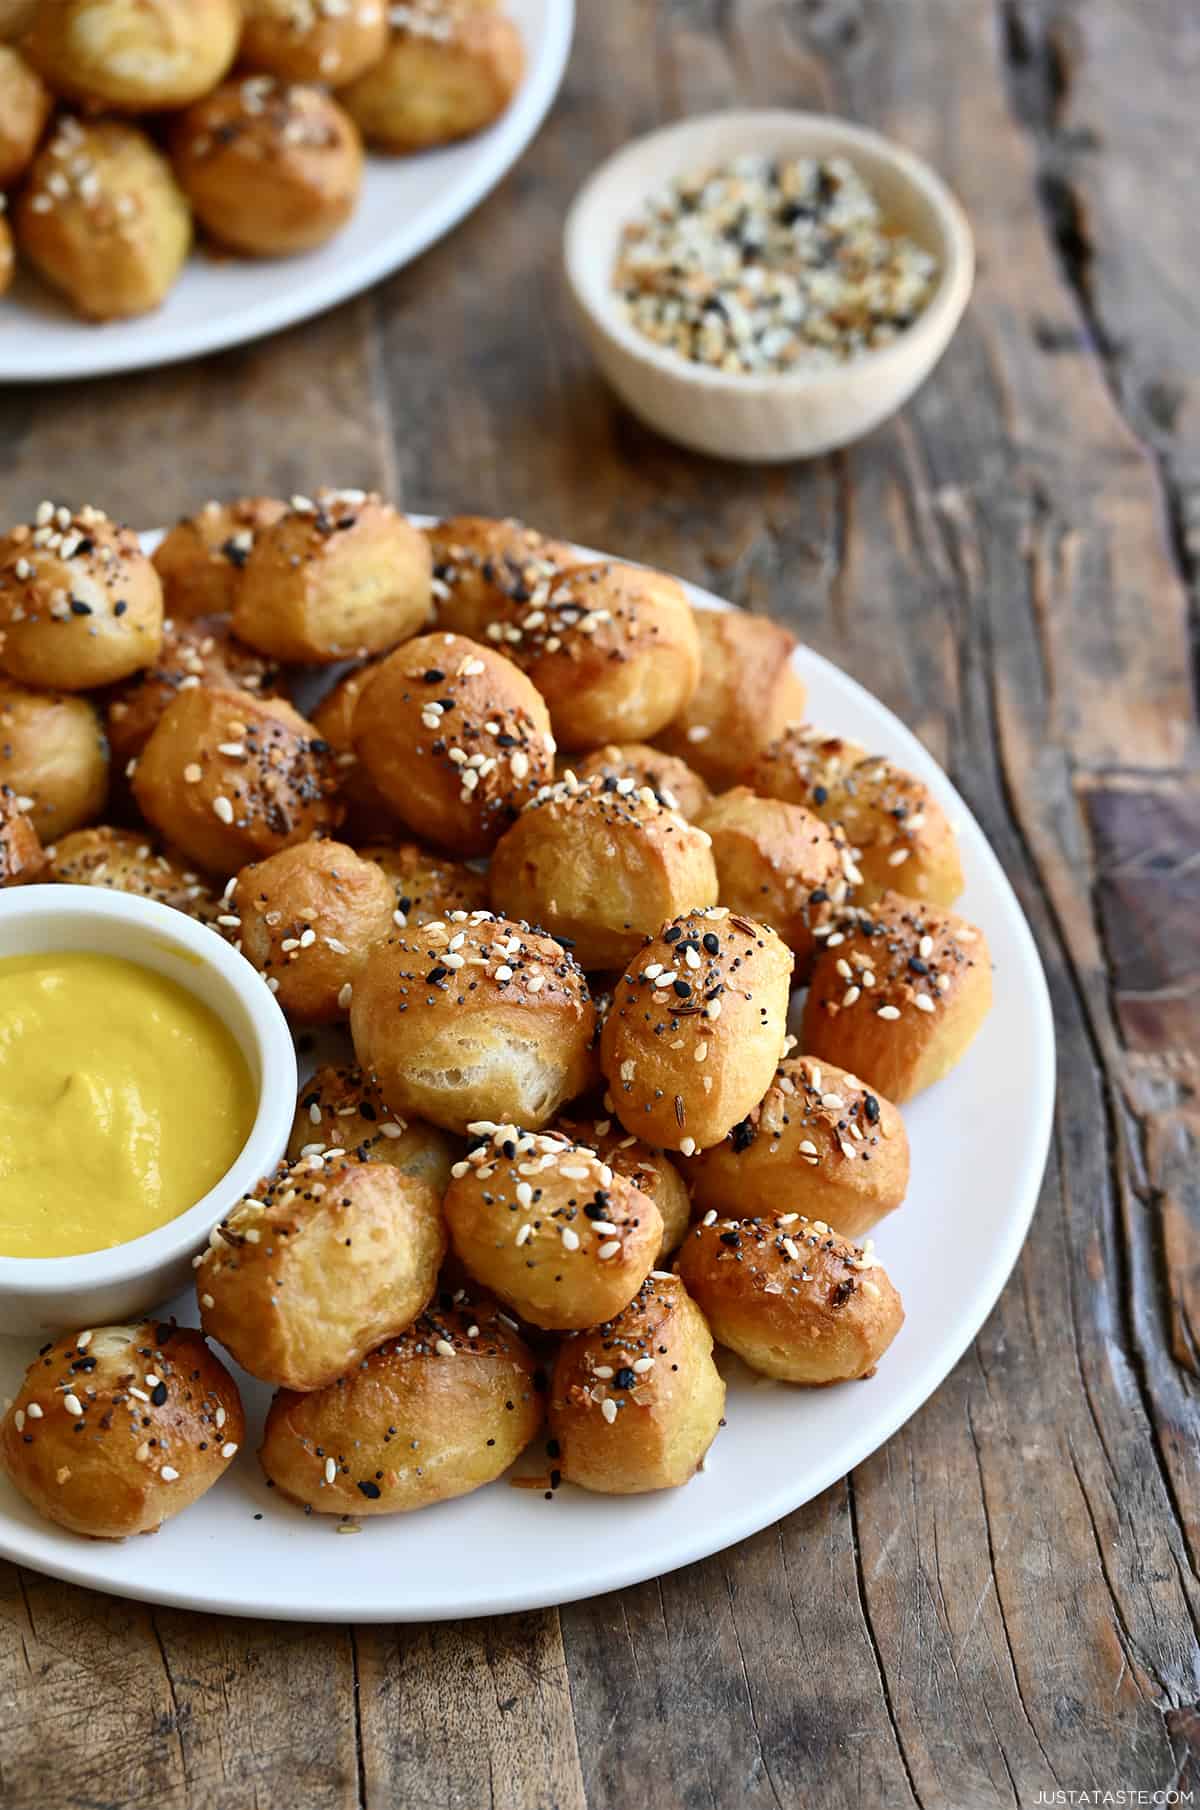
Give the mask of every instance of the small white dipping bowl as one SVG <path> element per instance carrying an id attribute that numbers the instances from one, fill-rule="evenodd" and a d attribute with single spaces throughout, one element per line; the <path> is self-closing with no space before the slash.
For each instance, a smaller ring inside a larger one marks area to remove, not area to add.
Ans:
<path id="1" fill-rule="evenodd" d="M 168 1223 L 120 1245 L 85 1254 L 48 1258 L 0 1258 L 0 1334 L 40 1334 L 134 1319 L 165 1301 L 188 1280 L 192 1256 L 203 1247 L 213 1223 L 275 1165 L 285 1150 L 295 1110 L 297 1071 L 294 1045 L 283 1014 L 257 971 L 216 933 L 172 908 L 139 897 L 86 887 L 35 885 L 0 891 L 0 955 L 84 951 L 128 959 L 178 982 L 217 1014 L 232 1032 L 248 1065 L 257 1096 L 257 1110 L 248 1138 L 235 1162 L 207 1194 Z M 195 1088 L 203 1089 L 204 1075 L 196 1074 Z"/>
<path id="2" fill-rule="evenodd" d="M 962 315 L 972 287 L 974 258 L 970 227 L 958 202 L 928 164 L 874 131 L 830 116 L 781 110 L 741 110 L 695 117 L 632 142 L 601 165 L 578 194 L 567 216 L 564 237 L 565 272 L 584 333 L 603 374 L 633 413 L 666 437 L 700 452 L 737 461 L 781 461 L 813 456 L 847 444 L 867 433 L 902 406 L 936 365 Z M 623 228 L 642 214 L 646 202 L 679 176 L 718 167 L 745 153 L 772 157 L 843 156 L 854 165 L 880 202 L 884 218 L 933 254 L 939 266 L 934 291 L 918 318 L 891 343 L 835 367 L 779 375 L 727 373 L 696 363 L 651 342 L 630 321 L 612 281 Z"/>

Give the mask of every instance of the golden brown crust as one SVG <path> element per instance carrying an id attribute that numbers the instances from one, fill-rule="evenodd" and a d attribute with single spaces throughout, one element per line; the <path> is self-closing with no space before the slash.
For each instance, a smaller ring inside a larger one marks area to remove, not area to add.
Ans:
<path id="1" fill-rule="evenodd" d="M 64 116 L 36 159 L 15 211 L 14 225 L 19 247 L 45 280 L 64 293 L 81 317 L 98 321 L 134 317 L 156 309 L 171 289 L 193 242 L 191 212 L 166 160 L 138 126 L 115 120 L 84 122 Z"/>
<path id="2" fill-rule="evenodd" d="M 451 1166 L 461 1148 L 445 1132 L 417 1118 L 399 1119 L 386 1104 L 378 1085 L 355 1067 L 323 1066 L 300 1089 L 293 1128 L 287 1148 L 288 1161 L 295 1162 L 304 1156 L 341 1150 L 359 1162 L 388 1163 L 402 1173 L 431 1183 L 440 1199 L 449 1183 Z"/>
<path id="3" fill-rule="evenodd" d="M 711 1211 L 687 1234 L 677 1264 L 677 1271 L 706 1316 L 715 1338 L 740 1356 L 754 1370 L 782 1381 L 819 1385 L 870 1376 L 905 1318 L 899 1295 L 866 1245 L 851 1244 L 831 1232 L 828 1226 L 796 1212 L 722 1219 Z"/>
<path id="4" fill-rule="evenodd" d="M 826 795 L 850 769 L 868 756 L 865 748 L 857 742 L 822 732 L 809 723 L 799 721 L 788 724 L 776 737 L 754 755 L 740 776 L 742 782 L 761 796 L 780 799 L 821 813 L 827 801 Z"/>
<path id="5" fill-rule="evenodd" d="M 505 111 L 522 78 L 526 61 L 519 29 L 507 15 L 478 7 L 447 5 L 445 0 L 411 0 L 407 6 L 390 8 L 394 22 L 405 16 L 412 24 L 398 23 L 381 58 L 367 72 L 341 92 L 341 98 L 369 142 L 376 148 L 404 153 L 454 141 L 483 130 Z"/>
<path id="6" fill-rule="evenodd" d="M 697 1209 L 767 1216 L 783 1201 L 828 1224 L 843 1238 L 861 1238 L 905 1199 L 909 1176 L 909 1147 L 903 1120 L 896 1106 L 842 1070 L 808 1056 L 790 1056 L 781 1063 L 763 1100 L 717 1145 L 694 1156 L 686 1165 L 687 1180 Z"/>
<path id="7" fill-rule="evenodd" d="M 414 634 L 429 617 L 431 605 L 431 558 L 426 538 L 377 494 L 356 490 L 318 489 L 313 498 L 293 496 L 288 512 L 256 534 L 234 599 L 233 626 L 249 645 L 282 660 L 328 664 L 381 652 Z"/>
<path id="8" fill-rule="evenodd" d="M 240 29 L 238 0 L 54 0 L 54 4 L 39 6 L 25 46 L 31 60 L 58 94 L 118 111 L 139 113 L 183 107 L 218 83 L 233 61 Z"/>
<path id="9" fill-rule="evenodd" d="M 18 796 L 10 786 L 0 784 L 0 888 L 26 884 L 46 877 L 47 858 L 30 817 L 18 801 Z"/>
<path id="10" fill-rule="evenodd" d="M 459 911 L 473 912 L 487 908 L 489 892 L 487 874 L 426 849 L 413 841 L 390 844 L 371 843 L 359 849 L 363 857 L 377 862 L 392 883 L 395 896 L 395 923 L 398 929 L 415 929 Z"/>
<path id="11" fill-rule="evenodd" d="M 340 795 L 347 806 L 344 824 L 346 836 L 352 841 L 371 839 L 400 829 L 398 819 L 354 751 L 352 733 L 353 719 L 361 693 L 377 672 L 382 661 L 378 658 L 366 662 L 349 672 L 328 691 L 311 714 L 313 725 L 332 748 Z"/>
<path id="12" fill-rule="evenodd" d="M 551 777 L 554 746 L 546 705 L 527 677 L 494 649 L 448 633 L 436 633 L 405 643 L 385 660 L 360 695 L 353 722 L 354 749 L 394 812 L 412 831 L 462 856 L 479 856 L 491 851 L 528 796 Z"/>
<path id="13" fill-rule="evenodd" d="M 49 841 L 94 819 L 103 810 L 108 790 L 109 768 L 107 747 L 96 711 L 89 700 L 65 693 L 35 690 L 0 680 L 0 784 L 8 785 L 16 795 L 42 841 Z"/>
<path id="14" fill-rule="evenodd" d="M 15 266 L 15 254 L 12 233 L 6 216 L 0 210 L 0 296 L 10 288 Z"/>
<path id="15" fill-rule="evenodd" d="M 485 1121 L 468 1129 L 479 1139 L 467 1158 L 455 1164 L 443 1206 L 453 1248 L 469 1273 L 529 1323 L 545 1329 L 580 1329 L 611 1319 L 633 1298 L 653 1266 L 662 1243 L 663 1223 L 654 1202 L 591 1150 L 552 1134 L 521 1131 L 515 1125 Z"/>
<path id="16" fill-rule="evenodd" d="M 0 44 L 0 190 L 11 188 L 22 175 L 31 161 L 52 108 L 52 97 L 40 77 L 18 50 L 7 44 Z"/>
<path id="17" fill-rule="evenodd" d="M 274 522 L 287 510 L 284 501 L 267 497 L 246 497 L 225 504 L 211 499 L 194 516 L 182 518 L 166 535 L 151 557 L 162 583 L 166 613 L 176 621 L 231 613 L 244 566 L 258 531 Z"/>
<path id="18" fill-rule="evenodd" d="M 280 1493 L 320 1513 L 360 1516 L 404 1512 L 470 1493 L 499 1477 L 536 1435 L 542 1421 L 542 1397 L 536 1362 L 509 1317 L 484 1300 L 438 1303 L 403 1334 L 374 1351 L 346 1378 L 314 1394 L 279 1393 L 268 1414 L 260 1456 L 264 1471 Z"/>
<path id="19" fill-rule="evenodd" d="M 337 9 L 317 0 L 243 0 L 244 23 L 238 59 L 243 68 L 272 75 L 286 82 L 325 82 L 335 87 L 353 82 L 382 57 L 388 41 L 386 0 L 355 0 Z"/>
<path id="20" fill-rule="evenodd" d="M 960 1059 L 978 1031 L 991 1004 L 991 962 L 983 933 L 956 914 L 888 893 L 868 910 L 853 914 L 826 942 L 814 967 L 803 1020 L 802 1041 L 806 1052 L 849 1070 L 898 1103 L 942 1078 Z"/>
<path id="21" fill-rule="evenodd" d="M 333 98 L 314 86 L 280 84 L 271 77 L 258 75 L 228 82 L 189 107 L 172 128 L 171 149 L 175 173 L 200 221 L 216 239 L 247 256 L 282 256 L 311 249 L 327 241 L 353 213 L 361 187 L 363 159 L 361 141 L 353 122 Z"/>
<path id="22" fill-rule="evenodd" d="M 816 948 L 815 929 L 832 923 L 858 874 L 845 837 L 802 807 L 758 796 L 741 786 L 718 796 L 701 817 L 701 826 L 711 838 L 721 901 L 733 911 L 754 916 L 773 927 L 795 955 L 797 981 L 807 974 Z"/>
<path id="23" fill-rule="evenodd" d="M 322 840 L 294 845 L 242 870 L 225 896 L 225 907 L 219 922 L 241 953 L 263 974 L 285 1013 L 301 1023 L 327 1023 L 347 1018 L 354 985 L 365 966 L 370 950 L 393 930 L 393 889 L 380 868 L 341 842 Z"/>
<path id="24" fill-rule="evenodd" d="M 153 900 L 212 925 L 223 908 L 220 901 L 198 872 L 176 857 L 156 849 L 147 832 L 100 826 L 63 835 L 46 850 L 50 863 L 49 879 L 60 883 L 91 886 L 124 892 Z"/>
<path id="25" fill-rule="evenodd" d="M 220 1341 L 251 1374 L 278 1386 L 303 1391 L 323 1388 L 361 1361 L 368 1351 L 410 1324 L 431 1299 L 447 1243 L 438 1192 L 432 1184 L 381 1162 L 359 1163 L 335 1153 L 326 1158 L 315 1153 L 290 1166 L 285 1164 L 220 1222 L 196 1266 L 196 1284 L 205 1332 Z"/>
<path id="26" fill-rule="evenodd" d="M 596 1493 L 633 1494 L 684 1485 L 699 1468 L 721 1425 L 726 1389 L 712 1357 L 713 1339 L 703 1315 L 677 1277 L 656 1275 L 649 1277 L 628 1307 L 611 1322 L 563 1341 L 553 1371 L 548 1414 L 550 1434 L 559 1442 L 562 1477 Z"/>
<path id="27" fill-rule="evenodd" d="M 628 1130 L 666 1149 L 691 1154 L 716 1143 L 762 1099 L 784 1049 L 792 956 L 773 930 L 719 907 L 687 914 L 646 945 L 617 986 L 601 1034 L 600 1057 L 613 1108 Z"/>
<path id="28" fill-rule="evenodd" d="M 200 866 L 222 875 L 336 826 L 340 816 L 330 750 L 313 729 L 284 699 L 260 699 L 236 690 L 194 688 L 180 693 L 165 711 L 136 764 L 132 779 L 134 796 L 145 818 Z"/>
<path id="29" fill-rule="evenodd" d="M 597 774 L 618 779 L 632 778 L 637 786 L 647 785 L 689 821 L 698 821 L 711 800 L 711 794 L 703 779 L 682 759 L 644 742 L 611 743 L 579 757 L 568 757 L 564 764 L 571 765 L 580 781 Z"/>
<path id="30" fill-rule="evenodd" d="M 236 1384 L 198 1332 L 150 1320 L 135 1326 L 100 1327 L 61 1337 L 38 1354 L 0 1425 L 0 1459 L 14 1487 L 42 1515 L 75 1533 L 109 1540 L 152 1531 L 196 1500 L 224 1474 L 244 1438 L 244 1419 Z"/>
<path id="31" fill-rule="evenodd" d="M 487 640 L 490 625 L 518 630 L 521 619 L 536 607 L 535 595 L 579 558 L 571 545 L 551 539 L 514 518 L 462 516 L 443 519 L 426 531 L 432 550 L 435 604 L 438 626 L 476 640 Z M 507 648 L 504 634 L 491 636 L 503 651 Z"/>
<path id="32" fill-rule="evenodd" d="M 612 1116 L 558 1116 L 549 1128 L 551 1132 L 590 1149 L 619 1174 L 625 1177 L 657 1206 L 663 1225 L 663 1238 L 655 1259 L 659 1263 L 679 1246 L 691 1216 L 690 1194 L 681 1174 L 665 1154 L 627 1132 Z"/>
<path id="33" fill-rule="evenodd" d="M 597 775 L 580 783 L 569 769 L 564 779 L 540 789 L 495 848 L 489 875 L 493 906 L 511 916 L 537 923 L 570 947 L 586 970 L 622 968 L 648 936 L 686 910 L 717 903 L 717 875 L 706 832 L 692 825 L 648 786 L 637 788 L 634 781 Z"/>
<path id="34" fill-rule="evenodd" d="M 26 685 L 80 691 L 114 683 L 155 661 L 161 647 L 163 615 L 160 581 L 134 534 L 89 505 L 74 512 L 47 501 L 40 505 L 34 522 L 13 528 L 0 544 L 0 665 L 8 675 Z"/>
<path id="35" fill-rule="evenodd" d="M 747 760 L 803 714 L 805 688 L 791 661 L 798 642 L 791 633 L 769 618 L 740 611 L 695 610 L 694 617 L 700 647 L 701 677 L 692 697 L 656 738 L 661 748 L 689 762 L 715 790 L 738 784 Z"/>
<path id="36" fill-rule="evenodd" d="M 198 617 L 177 622 L 168 617 L 164 622 L 161 650 L 153 663 L 122 683 L 110 698 L 106 713 L 108 740 L 114 761 L 122 770 L 130 758 L 141 751 L 168 704 L 182 690 L 203 686 L 249 691 L 259 696 L 274 695 L 280 688 L 279 665 L 237 641 L 226 616 L 212 618 Z"/>
<path id="37" fill-rule="evenodd" d="M 386 1101 L 403 1116 L 412 1112 L 459 1134 L 473 1121 L 489 1119 L 539 1127 L 588 1084 L 593 1075 L 592 1044 L 595 1014 L 581 969 L 560 945 L 526 925 L 478 912 L 456 914 L 393 937 L 373 951 L 351 1001 L 351 1027 L 357 1061 L 378 1077 Z"/>

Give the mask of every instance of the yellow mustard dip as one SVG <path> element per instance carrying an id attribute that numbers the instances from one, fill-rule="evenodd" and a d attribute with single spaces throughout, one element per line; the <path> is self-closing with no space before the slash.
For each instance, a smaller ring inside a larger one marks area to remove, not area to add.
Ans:
<path id="1" fill-rule="evenodd" d="M 209 1008 L 174 981 L 131 961 L 84 951 L 0 957 L 0 1256 L 57 1257 L 112 1247 L 168 1222 L 200 1199 L 231 1165 L 248 1136 L 257 1105 L 249 1068 L 230 1030 Z"/>

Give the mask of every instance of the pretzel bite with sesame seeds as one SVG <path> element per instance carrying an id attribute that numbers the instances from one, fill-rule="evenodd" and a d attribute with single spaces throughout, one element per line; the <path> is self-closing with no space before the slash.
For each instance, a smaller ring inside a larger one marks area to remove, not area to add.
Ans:
<path id="1" fill-rule="evenodd" d="M 196 687 L 181 691 L 165 710 L 137 762 L 131 778 L 134 797 L 145 819 L 201 867 L 222 875 L 337 826 L 341 813 L 330 749 L 309 723 L 282 698 L 262 699 L 235 689 Z"/>
<path id="2" fill-rule="evenodd" d="M 414 1114 L 461 1135 L 472 1122 L 488 1119 L 539 1128 L 592 1081 L 595 1013 L 581 968 L 556 941 L 527 925 L 482 912 L 459 913 L 395 935 L 371 952 L 351 1002 L 351 1032 L 359 1066 L 377 1077 L 387 1103 L 402 1116 Z"/>
<path id="3" fill-rule="evenodd" d="M 217 241 L 246 256 L 277 257 L 313 249 L 334 235 L 352 214 L 362 185 L 363 149 L 355 124 L 335 100 L 317 87 L 280 83 L 270 76 L 255 75 L 226 83 L 189 108 L 173 125 L 170 142 L 175 174 L 200 222 Z"/>
<path id="4" fill-rule="evenodd" d="M 813 970 L 803 1018 L 802 1041 L 805 1052 L 821 1061 L 837 1063 L 895 1102 L 903 1102 L 945 1076 L 963 1056 L 981 1026 L 992 1000 L 991 960 L 983 932 L 954 913 L 889 892 L 867 911 L 854 912 L 827 940 Z"/>
<path id="5" fill-rule="evenodd" d="M 817 947 L 816 932 L 831 927 L 857 875 L 853 852 L 844 836 L 805 808 L 759 797 L 743 786 L 718 795 L 704 813 L 700 825 L 710 836 L 721 901 L 732 910 L 753 915 L 774 928 L 795 955 L 797 981 L 806 976 Z"/>
<path id="6" fill-rule="evenodd" d="M 236 1384 L 198 1331 L 150 1321 L 139 1324 L 99 1327 L 60 1337 L 38 1354 L 0 1424 L 0 1460 L 14 1488 L 43 1516 L 72 1532 L 99 1540 L 152 1532 L 204 1494 L 227 1471 L 244 1438 L 244 1416 Z"/>
<path id="7" fill-rule="evenodd" d="M 638 1291 L 656 1260 L 663 1238 L 663 1221 L 652 1199 L 585 1145 L 574 1145 L 552 1133 L 521 1131 L 513 1125 L 483 1121 L 468 1129 L 480 1139 L 467 1157 L 454 1165 L 443 1205 L 453 1249 L 469 1273 L 531 1325 L 552 1331 L 592 1327 L 620 1312 Z"/>
<path id="8" fill-rule="evenodd" d="M 14 527 L 0 544 L 0 666 L 11 677 L 27 685 L 81 691 L 112 684 L 153 663 L 161 648 L 163 615 L 160 581 L 134 534 L 89 505 L 75 511 L 46 501 L 39 506 L 33 523 Z"/>
<path id="9" fill-rule="evenodd" d="M 378 670 L 381 660 L 377 658 L 365 662 L 348 673 L 325 694 L 312 712 L 313 725 L 332 750 L 340 795 L 345 805 L 344 830 L 351 841 L 370 839 L 400 828 L 395 814 L 369 776 L 364 765 L 354 751 L 352 733 L 353 717 L 362 692 Z M 486 901 L 486 886 L 482 902 Z"/>
<path id="10" fill-rule="evenodd" d="M 34 690 L 0 680 L 0 784 L 10 787 L 44 843 L 96 818 L 103 810 L 108 792 L 109 770 L 108 750 L 97 713 L 89 700 L 65 693 Z"/>
<path id="11" fill-rule="evenodd" d="M 286 511 L 286 504 L 275 498 L 247 497 L 225 504 L 211 499 L 194 516 L 182 518 L 167 533 L 151 557 L 162 583 L 166 613 L 177 621 L 224 615 L 231 613 L 241 574 L 258 531 L 274 522 Z"/>
<path id="12" fill-rule="evenodd" d="M 726 1387 L 713 1360 L 713 1338 L 704 1317 L 677 1277 L 654 1271 L 622 1313 L 602 1325 L 563 1340 L 554 1363 L 548 1409 L 548 1431 L 559 1443 L 562 1478 L 596 1493 L 629 1495 L 682 1486 L 698 1471 L 722 1423 Z"/>
<path id="13" fill-rule="evenodd" d="M 782 1198 L 805 1209 L 810 1218 L 823 1220 L 844 1238 L 860 1238 L 905 1200 L 909 1177 L 909 1145 L 899 1109 L 845 1071 L 807 1056 L 791 1056 L 782 1061 L 762 1101 L 718 1144 L 686 1162 L 686 1175 L 695 1208 L 726 1213 L 770 1214 Z"/>
<path id="14" fill-rule="evenodd" d="M 634 781 L 597 775 L 580 783 L 569 770 L 563 780 L 542 788 L 498 843 L 490 867 L 491 900 L 498 910 L 535 922 L 569 945 L 585 969 L 621 969 L 646 939 L 666 921 L 687 910 L 717 903 L 717 874 L 706 832 L 690 824 L 649 787 L 636 788 Z"/>
<path id="15" fill-rule="evenodd" d="M 415 833 L 466 858 L 488 854 L 538 787 L 551 779 L 555 746 L 546 705 L 532 683 L 512 662 L 489 647 L 446 632 L 411 640 L 387 657 L 362 692 L 353 718 L 353 747 L 394 813 Z"/>
<path id="16" fill-rule="evenodd" d="M 178 692 L 198 685 L 240 690 L 266 697 L 277 693 L 280 685 L 279 665 L 237 641 L 225 616 L 164 621 L 162 647 L 154 662 L 122 683 L 110 697 L 106 712 L 107 735 L 113 759 L 122 770 L 130 758 L 140 752 L 166 708 Z"/>
<path id="17" fill-rule="evenodd" d="M 711 800 L 711 794 L 703 779 L 682 760 L 646 743 L 630 742 L 622 744 L 611 744 L 579 757 L 566 757 L 562 764 L 571 766 L 581 781 L 596 774 L 617 779 L 631 778 L 638 788 L 647 786 L 662 796 L 665 802 L 690 821 L 698 821 Z"/>
<path id="18" fill-rule="evenodd" d="M 0 888 L 25 884 L 45 877 L 47 859 L 32 822 L 12 788 L 0 783 Z"/>
<path id="19" fill-rule="evenodd" d="M 721 1219 L 711 1208 L 686 1236 L 675 1269 L 704 1314 L 717 1342 L 736 1353 L 754 1371 L 781 1381 L 818 1386 L 869 1377 L 898 1332 L 905 1318 L 899 1294 L 872 1254 L 869 1239 L 864 1246 L 841 1238 L 825 1223 L 792 1211 Z"/>
<path id="20" fill-rule="evenodd" d="M 384 1101 L 377 1083 L 354 1067 L 322 1066 L 300 1089 L 294 1123 L 287 1150 L 288 1161 L 295 1162 L 305 1155 L 344 1152 L 358 1161 L 391 1164 L 402 1173 L 431 1183 L 441 1198 L 449 1182 L 451 1166 L 457 1155 L 457 1146 L 445 1132 L 419 1119 L 398 1119 Z"/>
<path id="21" fill-rule="evenodd" d="M 244 22 L 238 60 L 242 67 L 293 82 L 324 82 L 336 87 L 354 81 L 381 58 L 388 42 L 387 8 L 383 0 L 243 0 Z"/>
<path id="22" fill-rule="evenodd" d="M 16 48 L 8 44 L 0 44 L 0 190 L 13 186 L 30 164 L 52 108 L 52 97 L 40 77 Z"/>
<path id="23" fill-rule="evenodd" d="M 506 110 L 524 74 L 525 58 L 521 35 L 514 21 L 503 13 L 462 0 L 409 0 L 409 4 L 391 7 L 392 32 L 382 58 L 339 95 L 371 146 L 385 151 L 412 152 L 448 143 L 484 130 Z"/>
<path id="24" fill-rule="evenodd" d="M 479 516 L 460 516 L 444 519 L 425 531 L 431 545 L 436 618 L 439 626 L 476 640 L 486 639 L 491 624 L 517 631 L 523 616 L 538 607 L 548 584 L 579 559 L 571 545 L 554 540 L 514 518 L 497 519 Z M 498 633 L 493 638 L 504 648 L 505 637 Z"/>
<path id="25" fill-rule="evenodd" d="M 46 850 L 51 869 L 46 877 L 58 883 L 92 886 L 133 894 L 171 907 L 211 925 L 224 907 L 200 874 L 178 858 L 156 848 L 145 831 L 98 826 L 62 836 Z"/>
<path id="26" fill-rule="evenodd" d="M 256 535 L 234 598 L 233 627 L 241 638 L 264 653 L 289 661 L 328 664 L 383 651 L 415 634 L 429 617 L 431 605 L 431 556 L 427 540 L 407 519 L 373 492 L 321 489 L 311 498 L 295 495 L 286 514 Z"/>
<path id="27" fill-rule="evenodd" d="M 82 318 L 100 322 L 139 316 L 159 308 L 178 276 L 192 244 L 192 215 L 169 164 L 141 128 L 118 120 L 79 121 L 69 116 L 60 120 L 51 138 L 38 155 L 15 210 L 14 227 L 19 248 L 46 281 L 63 294 Z"/>
<path id="28" fill-rule="evenodd" d="M 694 612 L 701 657 L 701 678 L 691 697 L 657 738 L 660 748 L 685 760 L 715 789 L 727 789 L 739 782 L 746 762 L 804 712 L 805 688 L 791 661 L 797 639 L 776 622 L 739 610 Z"/>
<path id="29" fill-rule="evenodd" d="M 793 956 L 771 928 L 719 906 L 683 915 L 647 943 L 618 984 L 601 1033 L 600 1060 L 613 1110 L 629 1132 L 665 1149 L 688 1155 L 717 1143 L 763 1098 L 784 1048 Z"/>
<path id="30" fill-rule="evenodd" d="M 383 870 L 393 887 L 395 898 L 394 922 L 398 929 L 414 929 L 457 912 L 474 912 L 487 908 L 489 893 L 487 874 L 426 849 L 414 841 L 389 844 L 371 843 L 358 851 L 366 859 L 374 860 Z"/>
<path id="31" fill-rule="evenodd" d="M 283 1164 L 216 1227 L 194 1270 L 203 1326 L 252 1374 L 277 1386 L 303 1391 L 323 1388 L 356 1365 L 371 1348 L 410 1325 L 432 1297 L 447 1242 L 440 1200 L 434 1184 L 383 1162 L 359 1163 L 333 1150 L 327 1158 L 315 1152 L 293 1164 Z"/>
<path id="32" fill-rule="evenodd" d="M 822 732 L 807 722 L 793 722 L 753 756 L 740 776 L 741 782 L 761 796 L 781 799 L 822 814 L 829 790 L 837 786 L 848 771 L 868 756 L 866 748 L 857 742 Z"/>
<path id="33" fill-rule="evenodd" d="M 394 894 L 381 868 L 338 841 L 314 840 L 289 847 L 241 870 L 226 893 L 220 922 L 229 938 L 265 978 L 288 1017 L 309 1024 L 334 1022 L 347 1016 L 355 984 L 374 945 L 386 938 L 393 927 Z"/>
<path id="34" fill-rule="evenodd" d="M 542 1424 L 544 1386 L 536 1360 L 511 1318 L 486 1301 L 440 1302 L 400 1335 L 384 1343 L 337 1383 L 310 1395 L 281 1391 L 268 1413 L 259 1460 L 278 1492 L 317 1513 L 360 1516 L 412 1511 L 471 1492 L 497 1479 L 532 1441 Z"/>
<path id="35" fill-rule="evenodd" d="M 592 1150 L 615 1171 L 626 1178 L 642 1193 L 655 1202 L 663 1223 L 663 1239 L 655 1259 L 658 1263 L 676 1249 L 686 1230 L 691 1214 L 691 1201 L 688 1188 L 681 1175 L 664 1153 L 635 1138 L 611 1117 L 568 1117 L 560 1115 L 549 1128 L 551 1132 Z"/>
<path id="36" fill-rule="evenodd" d="M 26 44 L 28 55 L 56 93 L 121 112 L 140 113 L 184 107 L 219 83 L 233 61 L 240 30 L 239 0 L 54 0 L 54 4 L 38 6 Z"/>

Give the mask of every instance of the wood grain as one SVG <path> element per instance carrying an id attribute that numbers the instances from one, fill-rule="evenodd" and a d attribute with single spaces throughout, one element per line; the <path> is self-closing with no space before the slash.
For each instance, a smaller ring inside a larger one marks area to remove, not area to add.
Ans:
<path id="1" fill-rule="evenodd" d="M 453 238 L 363 300 L 263 345 L 170 372 L 13 397 L 0 415 L 0 478 L 13 515 L 51 487 L 94 496 L 135 520 L 164 520 L 213 490 L 307 488 L 323 478 L 385 484 L 414 507 L 516 511 L 548 528 L 671 568 L 786 621 L 893 705 L 945 762 L 993 841 L 1040 939 L 1061 1042 L 1055 1146 L 1032 1235 L 994 1316 L 940 1391 L 880 1454 L 777 1527 L 685 1573 L 547 1614 L 429 1629 L 267 1629 L 120 1604 L 0 1567 L 0 1801 L 7 1805 L 245 1805 L 625 1810 L 740 1806 L 992 1810 L 1062 1788 L 1193 1789 L 1200 1780 L 1200 1411 L 1200 1204 L 1197 1108 L 1200 806 L 1191 659 L 1200 528 L 1200 398 L 1194 353 L 1200 265 L 1189 158 L 1200 14 L 1179 0 L 610 0 L 580 7 L 579 38 L 561 103 L 521 166 Z M 895 133 L 938 164 L 967 203 L 981 262 L 973 307 L 940 369 L 902 417 L 847 454 L 789 470 L 739 470 L 678 453 L 630 421 L 599 383 L 571 327 L 556 264 L 561 213 L 587 168 L 625 137 L 682 112 L 740 102 L 834 107 Z"/>

